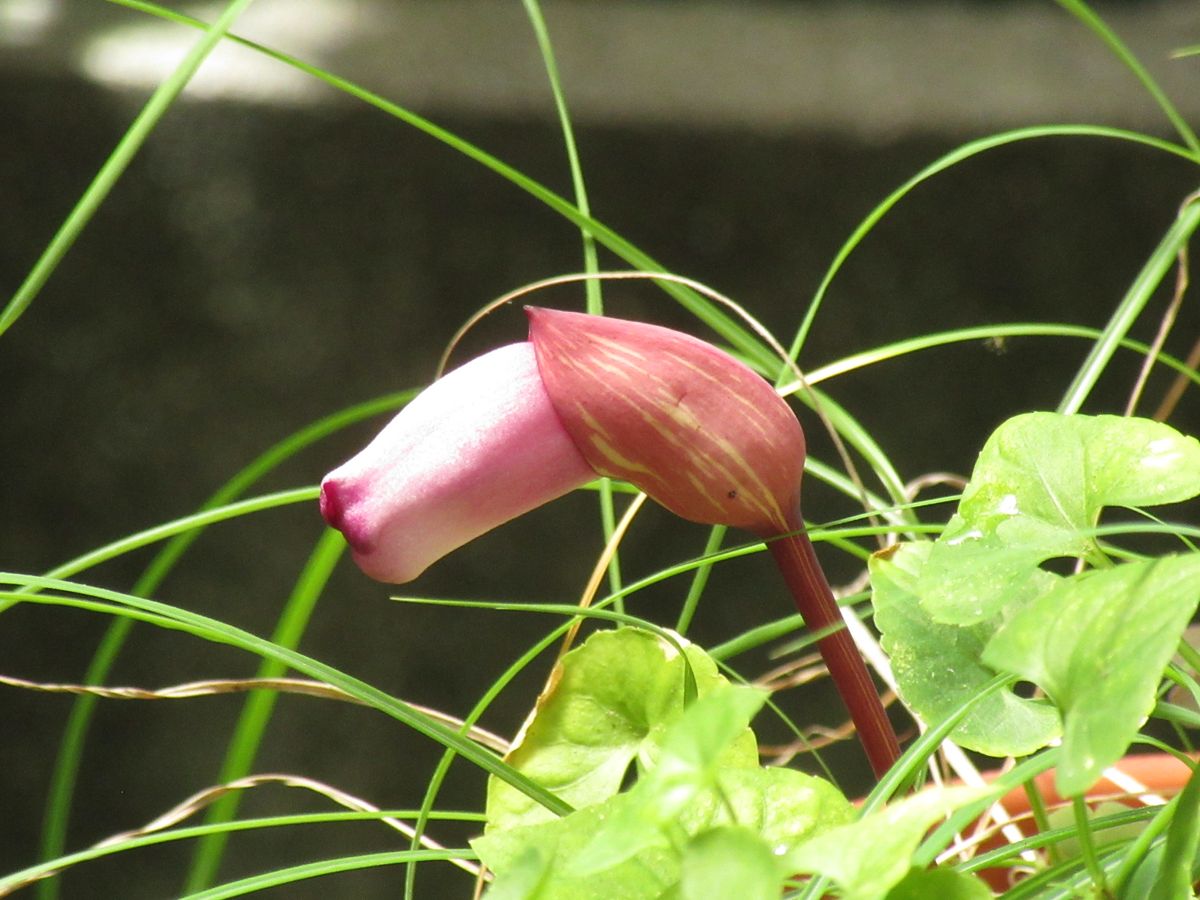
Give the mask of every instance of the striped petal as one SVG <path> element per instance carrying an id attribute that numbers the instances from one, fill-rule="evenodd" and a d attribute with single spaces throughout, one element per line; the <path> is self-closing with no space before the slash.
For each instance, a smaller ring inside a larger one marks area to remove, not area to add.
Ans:
<path id="1" fill-rule="evenodd" d="M 399 413 L 363 451 L 324 478 L 321 488 L 320 509 L 327 522 L 345 534 L 358 564 L 373 579 L 399 584 L 416 578 L 434 561 L 483 533 L 596 477 L 563 427 L 543 387 L 531 344 L 521 343 L 499 348 L 466 364 L 432 384 Z"/>
<path id="2" fill-rule="evenodd" d="M 653 325 L 545 309 L 529 308 L 530 336 L 546 391 L 577 448 L 597 472 L 630 481 L 671 511 L 691 521 L 740 527 L 762 535 L 777 534 L 795 526 L 805 451 L 804 434 L 793 412 L 764 379 L 726 353 L 689 335 Z"/>

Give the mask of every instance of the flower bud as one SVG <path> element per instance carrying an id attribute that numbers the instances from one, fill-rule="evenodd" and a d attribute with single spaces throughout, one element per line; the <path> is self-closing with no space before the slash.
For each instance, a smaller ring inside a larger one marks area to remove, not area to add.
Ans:
<path id="1" fill-rule="evenodd" d="M 691 521 L 740 527 L 764 536 L 788 531 L 798 525 L 798 500 L 805 453 L 804 435 L 795 414 L 762 377 L 724 352 L 689 335 L 644 323 L 529 307 L 530 334 L 545 391 L 582 456 L 601 474 L 628 480 L 671 511 Z"/>

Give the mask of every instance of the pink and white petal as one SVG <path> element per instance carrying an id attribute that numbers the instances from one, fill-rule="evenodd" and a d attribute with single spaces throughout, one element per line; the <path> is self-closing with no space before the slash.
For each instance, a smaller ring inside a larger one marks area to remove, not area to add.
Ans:
<path id="1" fill-rule="evenodd" d="M 360 568 L 373 579 L 399 584 L 418 577 L 430 564 L 468 541 L 597 477 L 563 427 L 540 379 L 534 347 L 525 342 L 506 346 L 472 360 L 431 385 L 398 414 L 363 451 L 329 474 L 322 482 L 320 508 L 327 522 L 344 533 Z"/>

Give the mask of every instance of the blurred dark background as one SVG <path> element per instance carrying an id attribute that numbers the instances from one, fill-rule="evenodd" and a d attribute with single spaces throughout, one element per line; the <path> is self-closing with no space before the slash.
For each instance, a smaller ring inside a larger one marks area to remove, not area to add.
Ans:
<path id="1" fill-rule="evenodd" d="M 449 336 L 481 304 L 525 282 L 581 269 L 579 233 L 525 193 L 426 135 L 250 52 L 219 51 L 167 116 L 24 317 L 0 340 L 0 568 L 35 574 L 123 535 L 187 514 L 256 454 L 315 419 L 355 402 L 427 381 Z M 920 168 L 966 140 L 1018 125 L 1086 121 L 1172 136 L 1163 113 L 1094 36 L 1051 2 L 545 2 L 595 214 L 666 265 L 740 300 L 787 343 L 836 249 L 878 201 Z M 1101 327 L 1197 181 L 1194 167 L 1158 151 L 1099 138 L 1058 138 L 995 149 L 923 185 L 877 226 L 834 283 L 801 362 L 809 368 L 889 341 L 946 328 L 1013 321 L 1061 321 Z M 0 300 L 10 297 L 154 87 L 197 34 L 97 0 L 0 0 Z M 533 35 L 517 0 L 257 2 L 234 29 L 347 77 L 431 118 L 561 193 L 571 193 L 563 146 Z M 906 479 L 939 470 L 965 473 L 990 429 L 1014 412 L 1055 407 L 1088 345 L 1027 338 L 929 352 L 829 382 L 825 387 L 875 435 Z M 554 623 L 546 617 L 398 605 L 345 561 L 335 574 L 300 649 L 408 699 L 462 715 L 511 660 Z M 86 752 L 69 841 L 72 850 L 147 821 L 213 780 L 241 700 L 220 697 L 163 704 L 102 702 Z M 320 700 L 283 697 L 256 769 L 317 777 L 384 807 L 418 804 L 438 750 L 384 716 Z M 322 527 L 314 505 L 280 509 L 209 529 L 155 596 L 267 635 Z M 573 602 L 601 546 L 594 497 L 578 494 L 512 523 L 442 561 L 403 594 Z M 71 699 L 0 687 L 0 874 L 32 862 L 51 768 Z M 0 674 L 45 681 L 79 681 L 108 621 L 82 613 L 30 605 L 0 618 Z M 1200 58 L 1169 59 L 1170 51 L 1200 41 L 1195 3 L 1179 0 L 1098 6 L 1200 127 Z M 139 626 L 108 682 L 149 687 L 253 673 L 257 659 L 179 635 Z M 789 603 L 769 564 L 757 556 L 718 567 L 692 636 L 706 645 L 786 613 Z M 178 894 L 190 848 L 178 845 L 86 866 L 64 878 L 63 897 L 156 898 Z M 225 876 L 397 845 L 378 825 L 237 837 Z M 700 553 L 706 532 L 649 508 L 633 527 L 623 559 L 631 579 Z M 259 486 L 262 491 L 308 485 L 363 444 L 379 423 L 373 421 L 306 450 Z M 604 288 L 610 312 L 702 331 L 654 287 L 624 283 Z M 395 897 L 400 875 L 389 869 L 292 886 L 271 897 Z M 502 697 L 483 724 L 510 736 L 533 701 L 545 663 Z M 520 311 L 506 310 L 479 327 L 456 358 L 523 336 Z M 1138 361 L 1124 356 L 1097 389 L 1089 410 L 1121 411 Z M 670 624 L 688 585 L 675 580 L 639 596 L 631 610 Z M 147 550 L 84 574 L 85 581 L 128 590 L 151 556 Z M 459 763 L 440 801 L 448 808 L 479 808 L 483 780 Z M 247 798 L 248 814 L 329 807 L 277 788 Z M 839 720 L 824 696 L 805 688 L 780 699 L 803 722 Z M 805 511 L 816 521 L 853 513 L 853 503 L 811 484 Z M 851 744 L 826 753 L 848 789 L 862 789 L 866 770 Z M 465 896 L 469 885 L 429 867 L 419 878 L 419 896 Z M 1168 349 L 1185 356 L 1200 319 L 1187 303 Z M 535 302 L 579 309 L 581 289 L 548 291 Z M 1189 394 L 1172 421 L 1194 433 L 1200 404 Z M 1149 340 L 1168 297 L 1158 296 L 1135 334 Z M 804 417 L 815 455 L 833 461 L 817 421 Z M 823 549 L 835 582 L 858 574 L 849 562 Z M 1153 378 L 1143 409 L 1153 409 L 1168 379 Z M 752 675 L 771 664 L 762 657 L 740 663 Z M 187 7 L 212 19 L 220 3 Z"/>

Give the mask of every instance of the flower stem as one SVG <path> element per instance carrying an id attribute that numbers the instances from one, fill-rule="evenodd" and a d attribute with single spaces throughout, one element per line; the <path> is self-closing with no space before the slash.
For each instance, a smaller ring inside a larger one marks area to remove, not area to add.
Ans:
<path id="1" fill-rule="evenodd" d="M 811 630 L 823 636 L 818 641 L 818 647 L 835 685 L 849 712 L 876 778 L 882 777 L 900 756 L 899 743 L 869 672 L 849 632 L 845 629 L 841 614 L 807 533 L 801 528 L 766 542 L 793 596 L 798 610 Z"/>

